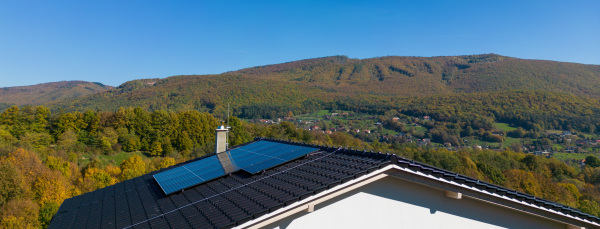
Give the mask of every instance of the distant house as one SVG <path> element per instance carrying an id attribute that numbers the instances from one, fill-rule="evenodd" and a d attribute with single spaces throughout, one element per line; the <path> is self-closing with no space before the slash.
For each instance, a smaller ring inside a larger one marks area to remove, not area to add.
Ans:
<path id="1" fill-rule="evenodd" d="M 565 136 L 569 136 L 572 135 L 572 132 L 570 131 L 564 131 L 561 133 Z"/>
<path id="2" fill-rule="evenodd" d="M 268 124 L 272 124 L 275 123 L 273 120 L 263 119 L 258 120 L 262 123 Z"/>
<path id="3" fill-rule="evenodd" d="M 371 132 L 371 130 L 364 130 L 364 133 L 366 133 L 370 134 Z"/>
<path id="4" fill-rule="evenodd" d="M 431 117 L 429 116 L 423 116 L 423 120 L 428 121 L 432 120 L 431 119 Z"/>
<path id="5" fill-rule="evenodd" d="M 425 139 L 420 139 L 418 143 L 420 145 L 427 145 L 431 143 L 431 139 L 427 138 L 423 138 Z"/>
<path id="6" fill-rule="evenodd" d="M 400 118 L 398 117 L 393 117 L 392 120 L 394 122 L 398 122 Z"/>
<path id="7" fill-rule="evenodd" d="M 565 148 L 564 152 L 565 151 L 567 153 L 574 153 L 575 152 L 574 148 L 569 146 L 570 147 Z"/>

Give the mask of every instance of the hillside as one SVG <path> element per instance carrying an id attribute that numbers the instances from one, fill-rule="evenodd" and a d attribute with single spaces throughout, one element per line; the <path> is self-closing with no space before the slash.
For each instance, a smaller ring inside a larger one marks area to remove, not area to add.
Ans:
<path id="1" fill-rule="evenodd" d="M 114 89 L 105 92 L 58 102 L 51 104 L 54 109 L 77 110 L 93 109 L 114 110 L 123 106 L 139 106 L 150 110 L 163 109 L 175 110 L 192 109 L 205 110 L 222 109 L 225 104 L 230 103 L 234 108 L 251 107 L 258 109 L 262 107 L 286 107 L 292 110 L 310 109 L 347 98 L 372 102 L 403 97 L 471 93 L 482 93 L 519 90 L 563 93 L 590 98 L 600 98 L 600 66 L 537 60 L 527 60 L 501 56 L 493 54 L 480 55 L 443 57 L 385 57 L 366 59 L 352 59 L 340 56 L 311 59 L 244 69 L 216 75 L 200 75 L 176 76 L 163 79 L 151 79 L 130 81 Z"/>
<path id="2" fill-rule="evenodd" d="M 40 84 L 29 86 L 10 87 L 0 88 L 0 110 L 4 110 L 9 104 L 22 105 L 39 105 L 55 101 L 59 101 L 88 95 L 109 90 L 113 88 L 102 84 L 82 81 L 64 81 L 60 82 L 56 82 Z"/>

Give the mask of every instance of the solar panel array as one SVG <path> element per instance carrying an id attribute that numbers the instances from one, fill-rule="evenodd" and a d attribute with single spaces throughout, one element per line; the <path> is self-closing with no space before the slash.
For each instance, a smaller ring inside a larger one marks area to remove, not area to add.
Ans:
<path id="1" fill-rule="evenodd" d="M 179 166 L 174 168 L 154 175 L 154 178 L 162 189 L 167 195 L 204 182 L 225 175 L 224 170 L 219 161 L 216 155 L 209 157 L 191 163 Z"/>
<path id="2" fill-rule="evenodd" d="M 318 150 L 318 148 L 299 146 L 267 141 L 258 141 L 226 152 L 235 168 L 234 172 L 239 170 L 243 170 L 253 174 L 265 170 L 301 157 L 307 154 Z M 217 156 L 215 155 L 188 164 L 182 165 L 154 175 L 154 178 L 162 189 L 164 193 L 168 195 L 225 175 L 225 172 Z"/>

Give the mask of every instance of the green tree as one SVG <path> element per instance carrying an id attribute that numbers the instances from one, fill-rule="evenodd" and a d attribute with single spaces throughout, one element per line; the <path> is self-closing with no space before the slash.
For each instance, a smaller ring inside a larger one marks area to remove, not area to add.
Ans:
<path id="1" fill-rule="evenodd" d="M 582 200 L 580 203 L 579 209 L 583 212 L 586 213 L 593 215 L 598 216 L 600 215 L 600 206 L 596 201 L 590 200 Z"/>
<path id="2" fill-rule="evenodd" d="M 598 167 L 600 166 L 600 159 L 598 159 L 598 157 L 592 155 L 585 157 L 585 162 L 586 166 L 589 166 L 593 168 Z"/>
<path id="3" fill-rule="evenodd" d="M 60 206 L 59 204 L 53 201 L 50 201 L 46 202 L 40 207 L 38 221 L 39 221 L 42 228 L 47 228 L 49 225 L 52 218 L 56 213 L 58 210 Z"/>
<path id="4" fill-rule="evenodd" d="M 243 125 L 240 119 L 234 116 L 232 116 L 229 121 L 230 121 L 231 132 L 229 134 L 229 142 L 230 146 L 235 146 L 249 141 L 253 139 L 252 138 L 246 129 Z"/>
<path id="5" fill-rule="evenodd" d="M 36 109 L 35 123 L 34 131 L 39 132 L 46 132 L 46 129 L 49 119 L 51 113 L 49 109 L 45 107 L 41 106 L 38 106 L 34 109 Z"/>

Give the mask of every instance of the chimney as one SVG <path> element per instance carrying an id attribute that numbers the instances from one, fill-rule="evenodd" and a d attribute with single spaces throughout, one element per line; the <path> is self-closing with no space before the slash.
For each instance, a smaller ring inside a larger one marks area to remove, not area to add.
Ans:
<path id="1" fill-rule="evenodd" d="M 219 129 L 216 129 L 216 139 L 215 152 L 219 161 L 223 168 L 226 174 L 236 171 L 227 152 L 227 135 L 228 129 L 222 123 L 222 125 L 217 128 Z"/>
<path id="2" fill-rule="evenodd" d="M 227 149 L 227 135 L 228 129 L 223 125 L 225 124 L 221 124 L 216 131 L 216 138 L 215 153 L 218 154 L 226 151 Z"/>

